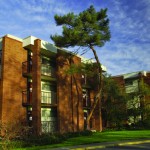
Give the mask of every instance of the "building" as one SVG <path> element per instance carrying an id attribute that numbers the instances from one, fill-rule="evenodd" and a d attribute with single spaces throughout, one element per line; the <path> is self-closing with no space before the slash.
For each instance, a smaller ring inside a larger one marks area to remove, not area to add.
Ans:
<path id="1" fill-rule="evenodd" d="M 22 39 L 16 37 L 11 35 L 6 35 L 0 39 L 0 120 L 4 123 L 11 123 L 12 126 L 14 122 L 24 123 L 28 125 L 33 127 L 35 134 L 39 134 L 42 132 L 68 132 L 81 131 L 85 129 L 86 125 L 85 123 L 93 102 L 94 100 L 94 90 L 88 85 L 86 80 L 85 75 L 75 74 L 73 76 L 65 73 L 65 71 L 69 68 L 71 64 L 81 64 L 82 60 L 80 56 L 74 55 L 68 51 L 60 49 L 49 43 L 32 36 Z M 99 130 L 100 118 L 99 113 L 97 113 L 98 107 L 92 118 L 91 123 L 91 129 Z M 103 71 L 107 68 L 103 67 Z"/>
<path id="2" fill-rule="evenodd" d="M 148 107 L 146 108 L 150 108 L 150 92 L 146 92 L 148 93 L 145 95 L 143 89 L 144 88 L 146 88 L 146 86 L 150 86 L 150 72 L 142 71 L 138 71 L 140 72 L 134 72 L 126 74 L 115 76 L 112 78 L 117 81 L 117 82 L 124 91 L 129 95 L 131 99 L 127 102 L 126 108 L 129 116 L 128 119 L 128 123 L 129 125 L 134 124 L 145 119 L 144 116 L 146 117 L 144 113 L 143 115 L 142 109 Z"/>

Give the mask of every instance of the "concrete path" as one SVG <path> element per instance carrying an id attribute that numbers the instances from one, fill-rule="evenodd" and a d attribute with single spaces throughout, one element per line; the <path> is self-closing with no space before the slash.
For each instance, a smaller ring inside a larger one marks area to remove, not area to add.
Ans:
<path id="1" fill-rule="evenodd" d="M 121 146 L 134 145 L 139 145 L 145 143 L 150 143 L 150 139 L 143 139 L 139 140 L 132 140 L 124 141 L 110 142 L 96 143 L 84 145 L 80 145 L 69 147 L 62 147 L 50 149 L 42 149 L 45 150 L 91 150 L 102 149 Z"/>

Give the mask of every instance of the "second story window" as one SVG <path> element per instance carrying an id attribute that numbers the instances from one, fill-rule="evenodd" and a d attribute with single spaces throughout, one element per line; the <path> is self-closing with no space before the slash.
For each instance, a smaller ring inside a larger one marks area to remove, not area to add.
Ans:
<path id="1" fill-rule="evenodd" d="M 41 85 L 42 85 L 41 98 L 41 103 L 50 104 L 56 104 L 57 103 L 56 92 L 56 86 L 52 85 L 48 82 L 42 82 Z"/>
<path id="2" fill-rule="evenodd" d="M 83 107 L 90 107 L 90 95 L 89 90 L 85 89 L 82 90 L 83 96 Z"/>

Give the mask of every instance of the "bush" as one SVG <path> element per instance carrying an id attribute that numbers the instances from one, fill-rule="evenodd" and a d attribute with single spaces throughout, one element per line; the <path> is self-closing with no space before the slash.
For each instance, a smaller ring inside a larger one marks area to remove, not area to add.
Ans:
<path id="1" fill-rule="evenodd" d="M 86 131 L 76 132 L 71 132 L 62 134 L 58 133 L 45 133 L 39 136 L 29 136 L 28 138 L 24 139 L 24 142 L 27 144 L 22 144 L 25 146 L 23 147 L 32 146 L 40 146 L 44 145 L 55 144 L 60 143 L 68 139 L 69 138 L 77 137 L 82 136 L 88 136 L 92 135 L 92 132 L 87 130 Z"/>
<path id="2" fill-rule="evenodd" d="M 43 133 L 42 135 L 38 136 L 36 136 L 32 135 L 32 128 L 30 128 L 26 126 L 21 125 L 16 128 L 12 127 L 11 124 L 5 125 L 7 124 L 0 124 L 0 132 L 3 133 L 0 137 L 2 137 L 1 142 L 0 149 L 10 149 L 26 147 L 38 146 L 54 144 L 60 143 L 68 139 L 69 138 L 81 136 L 88 136 L 92 135 L 92 131 L 84 130 L 86 131 L 76 132 L 71 132 L 62 134 L 58 133 Z"/>
<path id="3" fill-rule="evenodd" d="M 3 143 L 2 148 L 2 149 L 6 150 L 5 149 L 7 150 L 17 148 L 27 147 L 26 143 L 23 141 L 21 141 L 17 140 L 19 141 L 13 140 L 9 141 L 8 140 L 6 144 L 5 142 L 5 146 Z"/>
<path id="4" fill-rule="evenodd" d="M 145 129 L 150 129 L 150 118 L 145 119 L 143 122 L 143 126 L 144 124 Z"/>
<path id="5" fill-rule="evenodd" d="M 61 136 L 60 136 L 57 134 L 50 134 L 47 133 L 43 134 L 39 136 L 33 136 L 33 135 L 28 137 L 25 139 L 24 140 L 27 146 L 30 146 L 28 145 L 33 146 L 39 146 L 51 144 L 54 144 L 62 142 Z"/>

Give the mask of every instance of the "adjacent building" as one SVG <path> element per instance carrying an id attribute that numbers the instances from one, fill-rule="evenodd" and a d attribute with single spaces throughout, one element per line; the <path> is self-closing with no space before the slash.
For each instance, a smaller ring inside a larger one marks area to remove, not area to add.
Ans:
<path id="1" fill-rule="evenodd" d="M 125 92 L 126 93 L 130 96 L 130 100 L 128 100 L 126 107 L 129 116 L 128 118 L 128 122 L 127 122 L 129 125 L 134 124 L 145 119 L 144 117 L 146 117 L 146 114 L 142 112 L 143 108 L 150 108 L 150 91 L 145 91 L 148 86 L 150 87 L 150 72 L 144 71 L 140 71 L 138 72 L 134 72 L 121 75 L 115 76 L 114 75 L 113 79 L 116 80 L 119 85 Z"/>
<path id="2" fill-rule="evenodd" d="M 80 56 L 74 55 L 68 51 L 59 48 L 47 42 L 32 36 L 22 39 L 16 37 L 11 35 L 6 35 L 0 39 L 0 119 L 2 123 L 11 123 L 11 125 L 18 122 L 33 127 L 35 134 L 39 134 L 43 132 L 68 132 L 81 131 L 87 128 L 86 121 L 89 112 L 94 101 L 94 90 L 88 83 L 85 75 L 79 74 L 70 75 L 65 72 L 70 66 L 72 64 L 79 64 L 83 63 L 83 59 Z M 95 130 L 99 130 L 100 123 L 99 108 L 98 106 L 91 119 L 90 128 Z M 106 71 L 105 66 L 102 70 Z"/>

